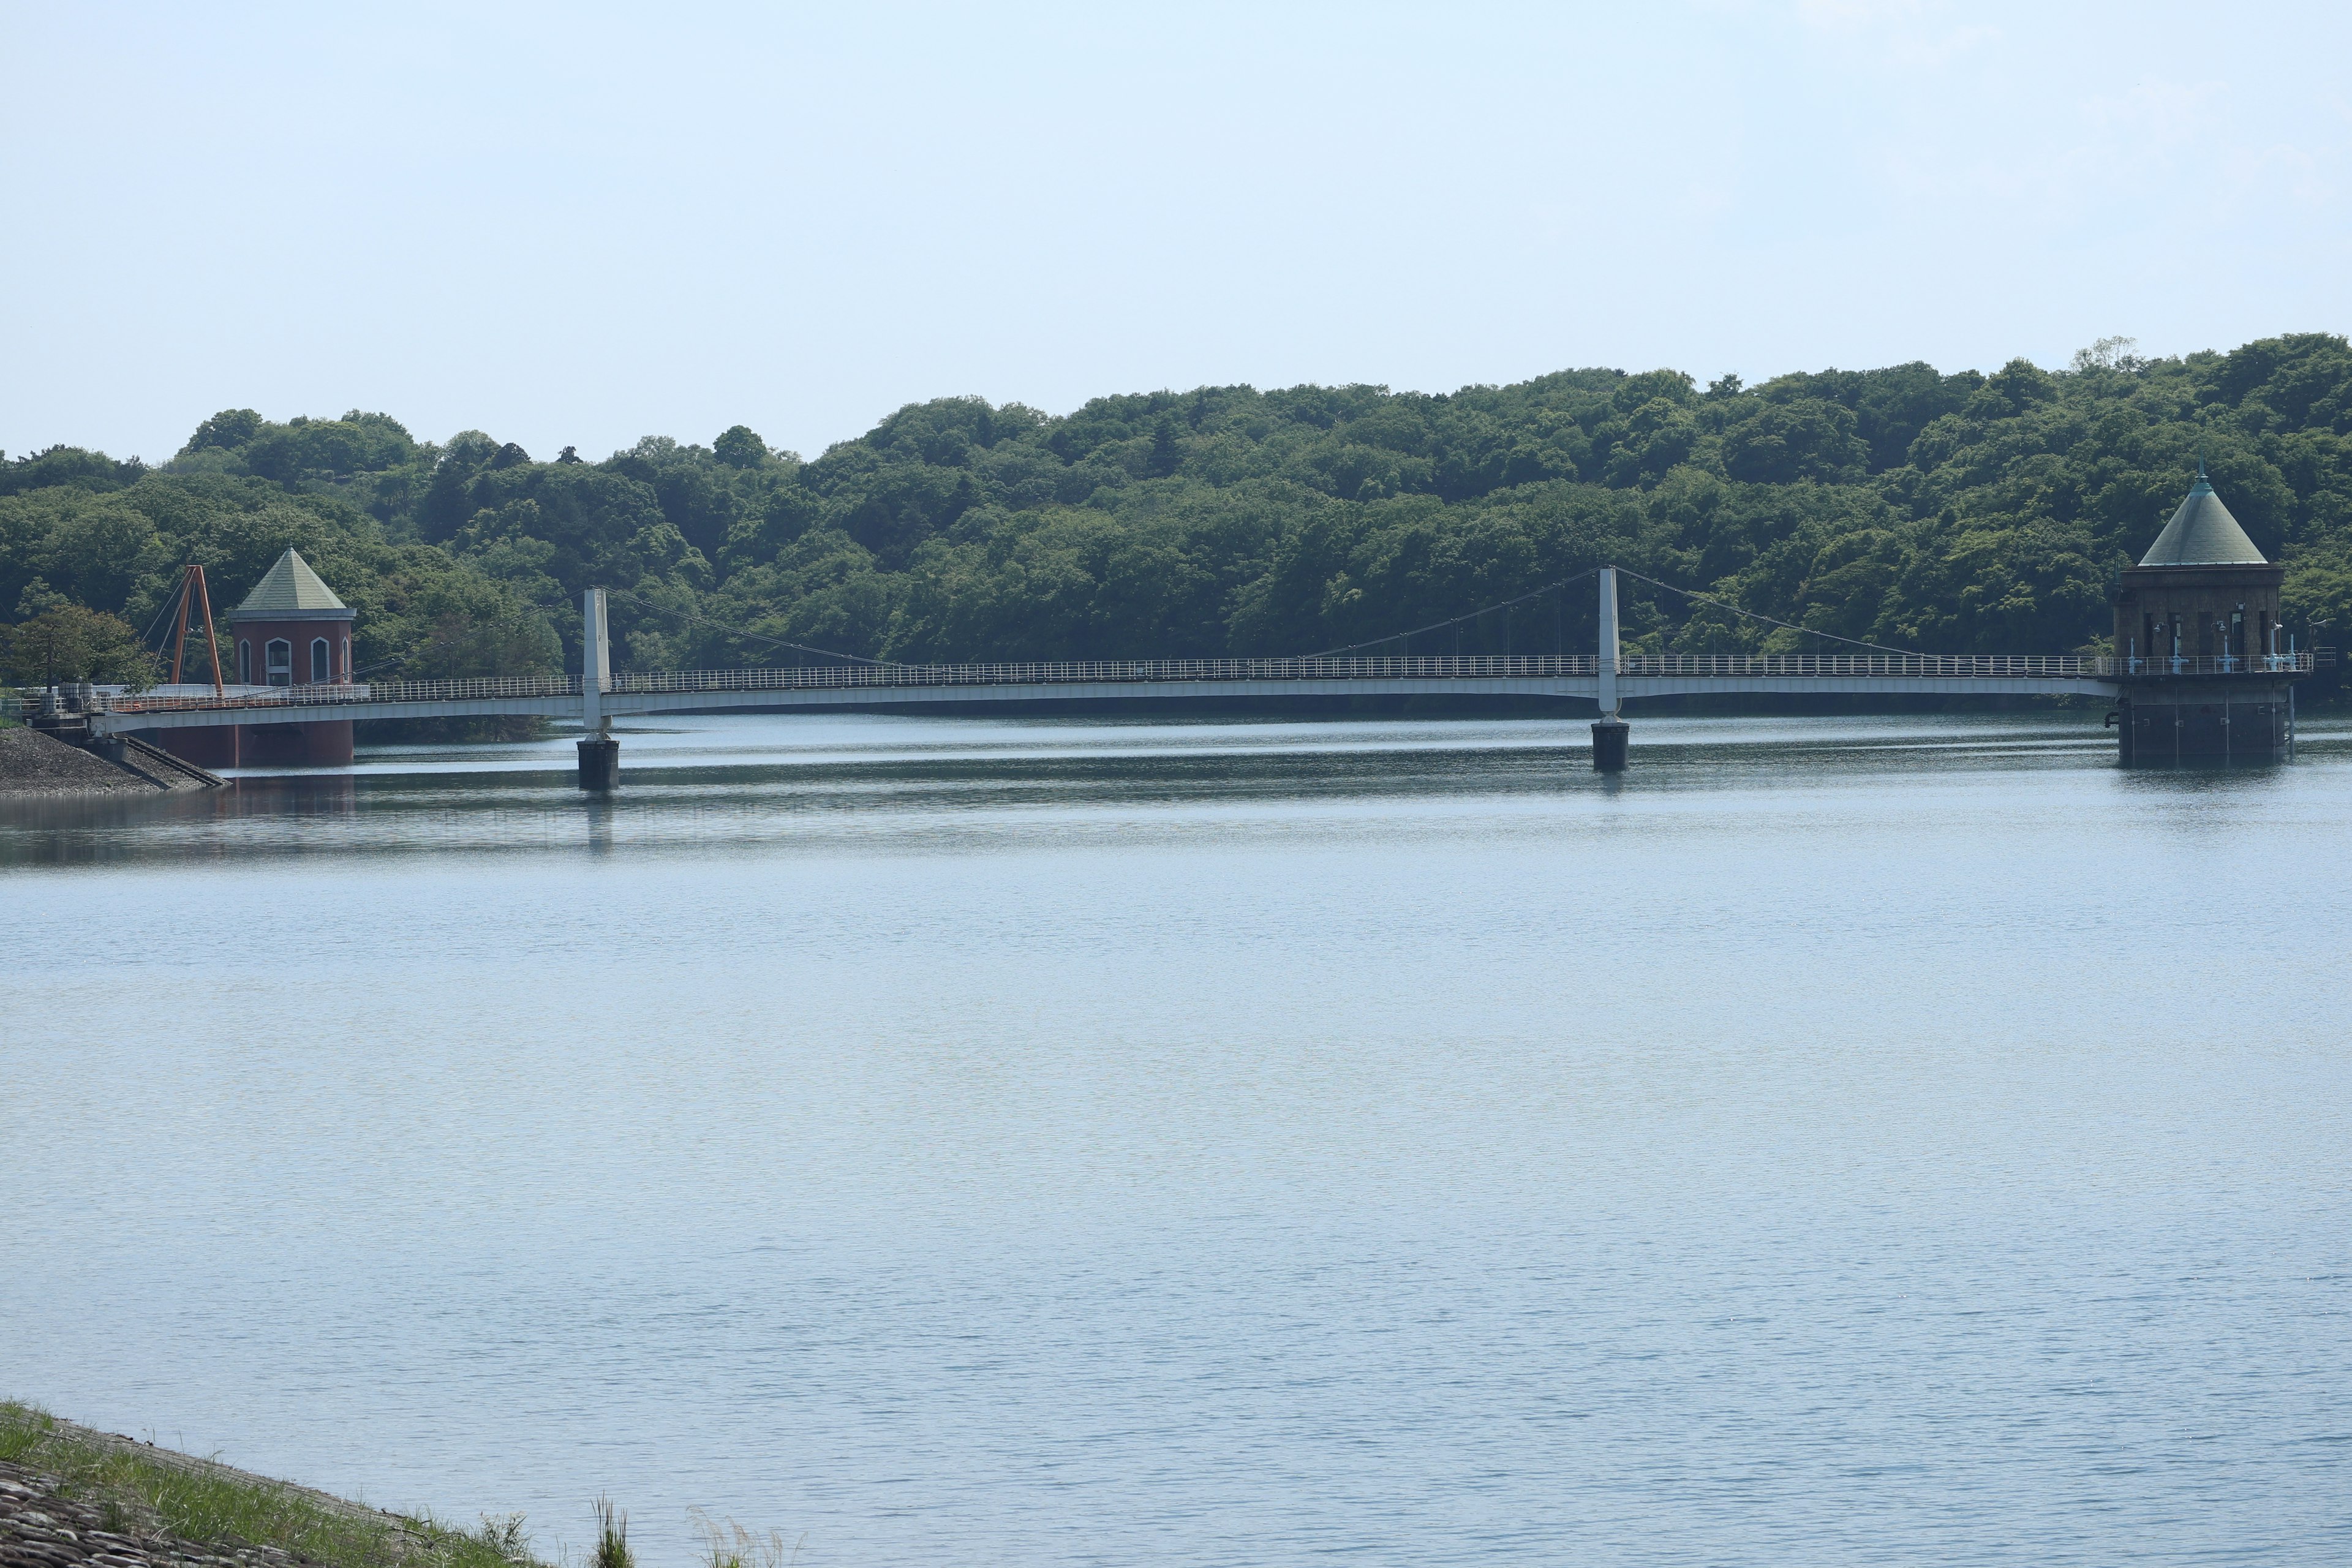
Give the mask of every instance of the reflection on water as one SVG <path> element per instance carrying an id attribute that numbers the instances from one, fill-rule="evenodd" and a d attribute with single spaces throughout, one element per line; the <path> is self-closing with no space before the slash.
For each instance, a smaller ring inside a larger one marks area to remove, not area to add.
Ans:
<path id="1" fill-rule="evenodd" d="M 229 788 L 153 795 L 0 796 L 0 865 L 81 865 L 174 855 L 207 857 L 246 853 L 261 845 L 299 847 L 315 821 L 351 818 L 358 812 L 361 780 L 352 773 L 321 773 L 275 777 L 250 774 Z"/>
<path id="2" fill-rule="evenodd" d="M 543 850 L 574 845 L 737 852 L 749 841 L 813 848 L 868 840 L 885 822 L 890 835 L 1025 832 L 1037 810 L 1088 826 L 1129 831 L 1171 812 L 1229 816 L 1264 805 L 1283 817 L 1311 803 L 1314 819 L 1410 802 L 1418 809 L 1547 813 L 1561 799 L 1612 796 L 1626 786 L 1646 798 L 1781 784 L 1803 794 L 1867 776 L 1895 786 L 1988 773 L 1998 787 L 2045 770 L 2074 772 L 2112 763 L 2114 740 L 2078 715 L 1889 719 L 1666 719 L 1641 722 L 1630 780 L 1594 776 L 1581 720 L 1365 721 L 1058 720 L 954 721 L 855 716 L 677 718 L 659 729 L 623 730 L 624 788 L 607 803 L 575 789 L 571 739 L 501 745 L 368 748 L 352 771 L 238 774 L 231 790 L 157 797 L 0 800 L 0 865 L 332 852 L 404 854 L 418 849 Z M 2295 776 L 2287 769 L 2132 773 L 2107 769 L 2123 798 L 2245 800 Z M 2324 760 L 2339 740 L 2326 729 L 2307 733 L 2306 759 Z"/>
<path id="3" fill-rule="evenodd" d="M 801 1563 L 1660 1562 L 2340 1562 L 2352 1543 L 2339 1479 L 2352 1362 L 2352 1078 L 2336 931 L 2351 922 L 2352 742 L 2310 726 L 2302 763 L 2242 774 L 2122 773 L 2095 717 L 1642 720 L 1629 775 L 1591 774 L 1584 722 L 698 718 L 623 733 L 624 788 L 606 801 L 571 787 L 571 743 L 371 751 L 351 773 L 253 777 L 207 797 L 0 804 L 0 941 L 26 959 L 0 1049 L 11 1114 L 0 1126 L 0 1392 L 394 1505 L 530 1510 L 544 1549 L 583 1540 L 586 1498 L 611 1491 L 656 1564 L 691 1559 L 690 1506 L 805 1536 Z"/>

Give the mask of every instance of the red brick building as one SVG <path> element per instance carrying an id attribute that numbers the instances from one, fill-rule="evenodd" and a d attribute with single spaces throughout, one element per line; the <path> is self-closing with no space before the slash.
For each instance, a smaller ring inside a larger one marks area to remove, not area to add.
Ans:
<path id="1" fill-rule="evenodd" d="M 233 626 L 235 679 L 238 685 L 283 688 L 349 684 L 352 679 L 352 633 L 356 616 L 291 547 L 285 552 L 227 618 Z M 202 766 L 347 765 L 353 760 L 352 724 L 347 720 L 289 724 L 255 724 L 164 731 L 166 748 Z"/>

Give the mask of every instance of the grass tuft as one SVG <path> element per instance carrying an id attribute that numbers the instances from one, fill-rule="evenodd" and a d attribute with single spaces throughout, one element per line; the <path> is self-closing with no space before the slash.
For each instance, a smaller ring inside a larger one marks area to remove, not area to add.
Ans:
<path id="1" fill-rule="evenodd" d="M 592 1561 L 593 1568 L 635 1568 L 633 1553 L 627 1544 L 627 1516 L 625 1510 L 618 1510 L 608 1498 L 599 1497 L 593 1506 L 598 1526 L 598 1539 Z"/>
<path id="2" fill-rule="evenodd" d="M 706 1568 L 787 1568 L 797 1556 L 797 1544 L 787 1552 L 782 1532 L 772 1531 L 766 1537 L 756 1537 L 731 1519 L 719 1524 L 699 1508 L 688 1510 L 698 1531 L 703 1538 Z"/>

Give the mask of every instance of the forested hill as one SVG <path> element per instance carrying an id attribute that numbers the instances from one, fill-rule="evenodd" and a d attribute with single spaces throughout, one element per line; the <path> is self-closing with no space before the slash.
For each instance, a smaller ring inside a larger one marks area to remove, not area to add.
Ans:
<path id="1" fill-rule="evenodd" d="M 247 410 L 217 414 L 160 468 L 65 447 L 0 465 L 0 614 L 26 617 L 67 599 L 146 624 L 188 559 L 205 563 L 226 608 L 291 543 L 358 609 L 359 662 L 422 676 L 553 668 L 573 634 L 567 601 L 590 584 L 632 592 L 614 607 L 619 655 L 636 668 L 798 660 L 748 633 L 876 657 L 919 659 L 1291 654 L 1351 643 L 1461 613 L 1610 561 L 1808 626 L 1927 652 L 2078 650 L 2099 639 L 2114 575 L 2153 540 L 2202 458 L 2225 500 L 2267 555 L 2287 563 L 2290 626 L 2352 626 L 2352 353 L 2342 336 L 2310 333 L 2151 362 L 2107 342 L 2055 373 L 2017 360 L 1990 375 L 1912 364 L 1699 386 L 1681 373 L 1581 370 L 1433 396 L 1370 387 L 1215 388 L 1102 397 L 1063 417 L 965 397 L 911 405 L 809 461 L 733 427 L 706 447 L 652 437 L 602 461 L 540 458 L 475 430 L 432 446 L 383 414 L 271 423 Z M 1646 649 L 1720 652 L 1798 647 L 1798 635 L 1641 592 L 1627 607 L 1628 634 Z M 1583 593 L 1562 612 L 1492 616 L 1465 629 L 1462 650 L 1528 649 L 1590 634 Z"/>

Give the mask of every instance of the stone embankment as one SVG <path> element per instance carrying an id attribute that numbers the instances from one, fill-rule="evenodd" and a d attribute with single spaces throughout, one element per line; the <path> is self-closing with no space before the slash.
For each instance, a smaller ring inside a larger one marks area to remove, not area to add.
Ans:
<path id="1" fill-rule="evenodd" d="M 0 1461 L 0 1568 L 294 1568 L 299 1560 L 281 1549 L 265 1546 L 242 1547 L 229 1553 L 207 1549 L 156 1532 L 130 1533 L 131 1521 L 110 1519 L 101 1505 L 64 1495 L 65 1482 L 22 1465 Z"/>
<path id="2" fill-rule="evenodd" d="M 222 787 L 222 780 L 153 746 L 127 737 L 121 742 L 120 762 L 27 726 L 0 730 L 0 795 L 137 795 Z"/>

